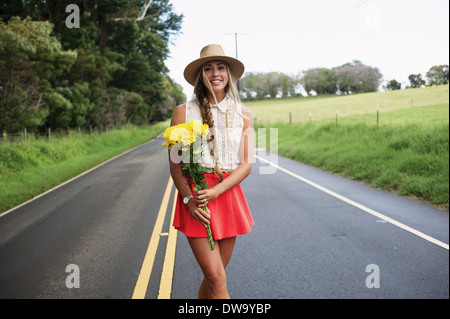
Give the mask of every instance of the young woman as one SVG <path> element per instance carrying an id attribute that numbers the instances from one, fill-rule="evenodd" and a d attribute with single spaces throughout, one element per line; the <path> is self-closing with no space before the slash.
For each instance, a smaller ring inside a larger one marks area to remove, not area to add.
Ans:
<path id="1" fill-rule="evenodd" d="M 199 58 L 189 64 L 184 71 L 184 77 L 194 87 L 195 99 L 175 109 L 172 117 L 171 126 L 195 120 L 210 125 L 210 135 L 207 145 L 203 145 L 202 165 L 210 170 L 205 174 L 208 184 L 213 184 L 208 189 L 199 191 L 196 195 L 181 172 L 181 167 L 170 159 L 169 152 L 170 171 L 176 187 L 179 192 L 173 226 L 185 234 L 195 257 L 204 275 L 198 294 L 198 298 L 230 298 L 227 289 L 225 269 L 232 255 L 237 235 L 249 233 L 254 223 L 240 184 L 251 172 L 253 149 L 253 125 L 251 112 L 241 104 L 234 83 L 244 74 L 244 65 L 238 60 L 225 55 L 221 45 L 210 45 L 203 48 Z M 216 250 L 210 251 L 206 231 L 207 224 L 211 225 Z M 201 207 L 208 205 L 209 212 L 205 213 Z"/>

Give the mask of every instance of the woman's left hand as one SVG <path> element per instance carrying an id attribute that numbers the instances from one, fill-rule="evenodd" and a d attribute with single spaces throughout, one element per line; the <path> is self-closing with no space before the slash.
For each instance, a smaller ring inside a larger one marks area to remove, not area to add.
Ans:
<path id="1" fill-rule="evenodd" d="M 220 193 L 217 187 L 213 187 L 203 190 L 199 190 L 196 194 L 196 198 L 198 205 L 198 207 L 203 207 L 216 198 L 220 195 Z"/>

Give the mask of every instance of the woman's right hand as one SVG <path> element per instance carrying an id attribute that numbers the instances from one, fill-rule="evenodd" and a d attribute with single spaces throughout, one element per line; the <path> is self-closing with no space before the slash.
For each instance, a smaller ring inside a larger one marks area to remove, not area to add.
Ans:
<path id="1" fill-rule="evenodd" d="M 198 200 L 197 202 L 194 198 L 189 201 L 188 205 L 187 205 L 189 210 L 192 217 L 198 221 L 205 227 L 210 224 L 210 217 L 209 210 L 206 208 L 208 212 L 205 212 L 202 208 L 198 207 Z"/>

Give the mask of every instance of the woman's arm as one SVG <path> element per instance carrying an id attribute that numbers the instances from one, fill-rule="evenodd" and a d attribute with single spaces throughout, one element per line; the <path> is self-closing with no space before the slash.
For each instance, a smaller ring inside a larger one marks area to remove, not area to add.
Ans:
<path id="1" fill-rule="evenodd" d="M 199 203 L 199 207 L 202 207 L 222 194 L 240 183 L 250 174 L 253 160 L 254 144 L 254 136 L 252 113 L 244 106 L 242 110 L 244 117 L 244 122 L 243 133 L 241 138 L 239 154 L 240 160 L 240 164 L 228 177 L 214 187 L 204 190 L 199 190 L 197 198 L 199 201 L 206 199 L 207 203 Z"/>
<path id="2" fill-rule="evenodd" d="M 182 198 L 193 194 L 189 186 L 186 179 L 182 174 L 182 170 L 180 165 L 172 161 L 169 149 L 169 154 L 170 172 L 175 185 L 178 191 Z M 209 222 L 210 215 L 203 211 L 198 205 L 199 201 L 193 198 L 189 201 L 187 205 L 192 216 L 206 227 Z M 171 125 L 172 126 L 180 124 L 185 123 L 185 119 L 186 105 L 185 104 L 176 107 L 172 116 Z"/>

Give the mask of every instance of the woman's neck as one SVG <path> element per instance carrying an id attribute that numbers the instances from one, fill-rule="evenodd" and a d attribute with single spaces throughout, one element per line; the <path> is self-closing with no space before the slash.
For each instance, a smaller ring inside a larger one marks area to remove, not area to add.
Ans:
<path id="1" fill-rule="evenodd" d="M 221 102 L 225 97 L 225 92 L 223 91 L 221 92 L 216 92 L 214 93 L 217 100 L 217 104 Z M 210 103 L 210 104 L 214 105 L 216 104 L 216 100 L 214 99 L 214 95 L 212 93 L 208 92 L 208 99 Z"/>

